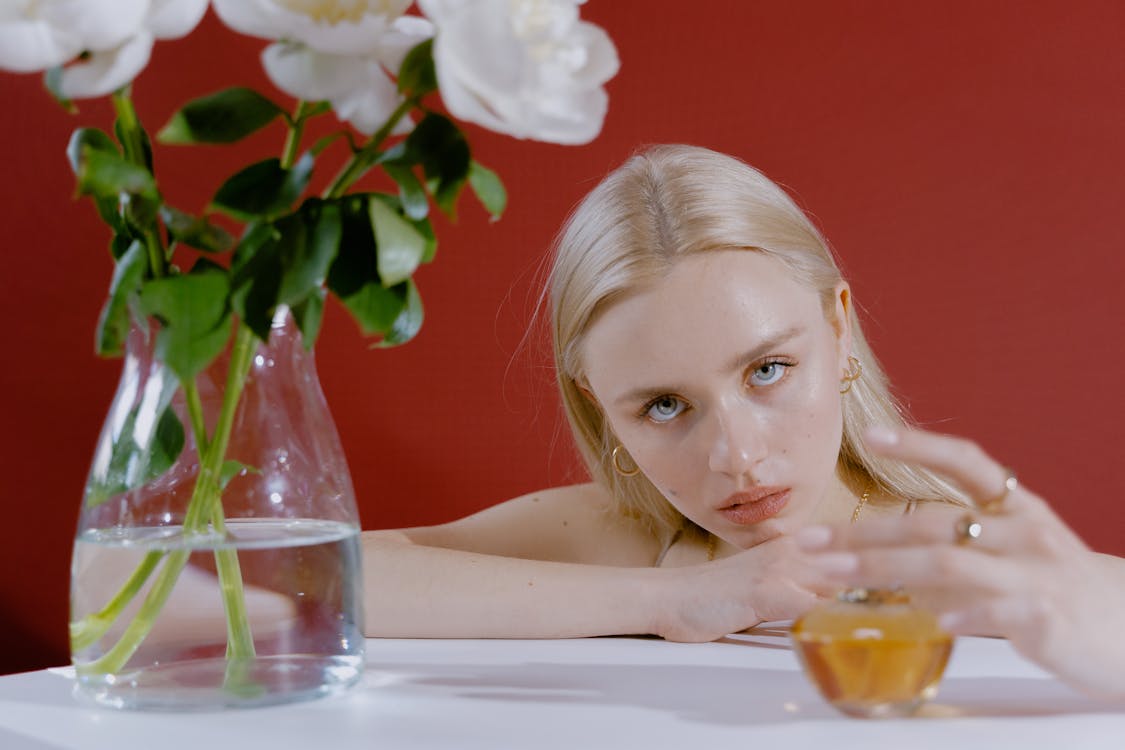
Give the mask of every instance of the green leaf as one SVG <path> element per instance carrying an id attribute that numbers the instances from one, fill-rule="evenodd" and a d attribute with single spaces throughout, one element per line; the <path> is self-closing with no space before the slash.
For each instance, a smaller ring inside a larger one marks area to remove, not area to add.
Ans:
<path id="1" fill-rule="evenodd" d="M 136 236 L 143 236 L 146 230 L 153 227 L 161 205 L 160 198 L 154 199 L 144 195 L 123 193 L 120 198 L 120 203 L 126 226 Z"/>
<path id="2" fill-rule="evenodd" d="M 234 253 L 231 269 L 231 302 L 234 309 L 262 341 L 268 340 L 280 282 L 280 265 L 278 261 L 277 245 L 282 237 L 272 223 L 256 223 L 249 226 Z"/>
<path id="3" fill-rule="evenodd" d="M 305 102 L 305 107 L 302 113 L 301 119 L 305 121 L 329 112 L 333 109 L 330 101 L 323 100 L 316 102 Z"/>
<path id="4" fill-rule="evenodd" d="M 346 131 L 338 131 L 317 139 L 309 150 L 313 156 L 319 156 L 327 147 L 340 138 L 348 136 Z"/>
<path id="5" fill-rule="evenodd" d="M 232 87 L 190 102 L 172 116 L 168 123 L 156 136 L 162 143 L 179 145 L 198 143 L 230 143 L 235 142 L 260 129 L 285 113 L 281 107 L 252 89 L 241 87 Z"/>
<path id="6" fill-rule="evenodd" d="M 429 202 L 423 185 L 409 166 L 388 162 L 383 165 L 385 171 L 397 184 L 399 188 L 399 196 L 405 216 L 413 220 L 419 220 L 426 217 L 429 209 Z"/>
<path id="7" fill-rule="evenodd" d="M 234 246 L 235 239 L 225 230 L 201 217 L 197 217 L 165 204 L 159 208 L 160 215 L 169 234 L 175 241 L 206 252 L 218 253 L 227 251 Z"/>
<path id="8" fill-rule="evenodd" d="M 95 128 L 78 128 L 72 134 L 67 146 L 66 152 L 68 160 L 76 176 L 80 173 L 84 155 L 83 151 L 87 148 L 97 151 L 120 155 L 121 153 L 115 142 L 102 130 Z"/>
<path id="9" fill-rule="evenodd" d="M 341 212 L 341 238 L 337 255 L 330 268 L 327 280 L 328 288 L 342 301 L 365 335 L 384 333 L 390 329 L 399 313 L 402 303 L 395 294 L 383 286 L 378 276 L 375 240 L 370 214 L 368 195 L 351 195 L 337 201 Z"/>
<path id="10" fill-rule="evenodd" d="M 397 346 L 408 342 L 416 336 L 423 324 L 424 314 L 421 299 L 416 286 L 412 280 L 406 280 L 406 284 L 404 305 L 390 330 L 376 346 L 383 347 Z"/>
<path id="11" fill-rule="evenodd" d="M 436 254 L 437 244 L 436 235 L 433 230 L 431 223 L 427 218 L 413 223 L 418 232 L 425 238 L 426 244 L 426 248 L 422 259 L 422 263 L 428 263 L 432 262 Z"/>
<path id="12" fill-rule="evenodd" d="M 87 484 L 85 501 L 88 507 L 95 507 L 112 497 L 136 488 L 164 474 L 176 461 L 183 449 L 185 442 L 184 427 L 170 403 L 177 387 L 175 378 L 163 376 L 167 372 L 158 368 L 149 377 L 149 384 L 156 383 L 159 387 L 155 389 L 147 387 L 139 402 L 132 407 L 118 429 L 112 433 L 103 433 L 97 452 L 99 457 L 105 452 L 109 458 L 104 463 L 96 459 Z M 140 419 L 141 415 L 159 415 L 152 429 L 152 419 Z"/>
<path id="13" fill-rule="evenodd" d="M 121 233 L 117 233 L 112 237 L 110 245 L 110 251 L 112 256 L 115 261 L 119 261 L 132 246 L 134 241 L 140 239 L 131 235 L 126 228 Z"/>
<path id="14" fill-rule="evenodd" d="M 78 182 L 79 194 L 90 194 L 101 197 L 116 199 L 122 193 L 139 196 L 154 202 L 160 199 L 153 176 L 149 171 L 128 161 L 118 154 L 84 146 L 81 150 L 82 156 L 79 161 Z"/>
<path id="15" fill-rule="evenodd" d="M 95 128 L 79 128 L 74 131 L 70 139 L 66 150 L 67 158 L 76 176 L 81 173 L 84 161 L 83 150 L 87 148 L 115 155 L 120 155 L 120 151 L 114 141 L 104 132 Z M 92 199 L 99 214 L 103 221 L 112 228 L 115 234 L 122 233 L 124 225 L 119 214 L 119 202 L 117 196 L 103 196 L 93 195 Z"/>
<path id="16" fill-rule="evenodd" d="M 410 132 L 405 141 L 406 151 L 412 160 L 422 164 L 427 183 L 431 188 L 438 206 L 446 215 L 455 218 L 456 201 L 469 173 L 471 159 L 469 145 L 462 132 L 448 117 L 430 113 Z"/>
<path id="17" fill-rule="evenodd" d="M 432 51 L 433 43 L 432 37 L 420 43 L 410 50 L 404 58 L 399 70 L 397 83 L 399 92 L 407 95 L 421 96 L 437 90 L 438 84 Z"/>
<path id="18" fill-rule="evenodd" d="M 166 364 L 185 383 L 210 364 L 226 346 L 232 327 L 229 301 L 230 283 L 225 273 L 215 270 L 207 270 L 202 272 L 161 278 L 149 281 L 143 285 L 141 292 L 141 309 L 145 314 L 157 317 L 161 324 L 157 337 L 155 352 L 158 359 Z"/>
<path id="19" fill-rule="evenodd" d="M 232 303 L 236 311 L 260 339 L 267 340 L 275 311 L 279 304 L 295 306 L 316 292 L 324 283 L 339 246 L 341 233 L 340 211 L 337 205 L 314 200 L 306 203 L 302 210 L 278 220 L 273 226 L 269 238 L 252 237 L 257 244 L 252 253 L 240 245 L 232 271 Z"/>
<path id="20" fill-rule="evenodd" d="M 232 307 L 247 326 L 263 341 L 268 341 L 274 313 L 277 306 L 282 272 L 279 247 L 282 242 L 291 242 L 292 238 L 278 237 L 262 245 L 245 263 L 232 269 L 231 300 Z"/>
<path id="21" fill-rule="evenodd" d="M 244 472 L 248 473 L 261 474 L 260 470 L 250 465 L 231 459 L 223 462 L 220 471 L 220 488 L 224 490 L 233 478 Z"/>
<path id="22" fill-rule="evenodd" d="M 372 195 L 369 201 L 369 210 L 376 243 L 377 261 L 377 271 L 382 285 L 389 287 L 408 279 L 422 261 L 426 251 L 426 238 L 420 234 L 414 226 L 400 215 L 396 209 L 387 205 L 380 195 Z"/>
<path id="23" fill-rule="evenodd" d="M 135 135 L 139 138 L 141 150 L 140 156 L 143 160 L 144 167 L 151 173 L 153 169 L 153 157 L 152 146 L 147 131 L 135 120 L 128 125 L 119 117 L 114 122 L 114 132 L 120 144 L 125 144 L 125 154 L 127 158 L 134 158 L 129 152 L 128 145 L 131 139 L 130 131 L 135 129 Z"/>
<path id="24" fill-rule="evenodd" d="M 121 356 L 130 327 L 129 300 L 138 292 L 147 268 L 147 260 L 144 243 L 135 239 L 116 264 L 107 299 L 101 311 L 98 322 L 96 340 L 96 352 L 101 356 Z"/>
<path id="25" fill-rule="evenodd" d="M 318 336 L 322 322 L 327 291 L 323 288 L 317 288 L 301 302 L 293 306 L 291 310 L 302 335 L 302 339 L 305 349 L 311 351 Z"/>
<path id="26" fill-rule="evenodd" d="M 277 158 L 268 159 L 249 166 L 232 176 L 220 187 L 213 200 L 215 207 L 241 220 L 250 221 L 264 217 L 276 216 L 286 212 L 301 195 L 308 185 L 315 159 L 311 154 L 305 153 L 291 170 L 284 169 Z"/>
<path id="27" fill-rule="evenodd" d="M 237 278 L 236 268 L 244 265 L 264 246 L 280 238 L 272 223 L 265 222 L 263 223 L 252 223 L 248 225 L 234 252 L 232 262 L 232 278 Z M 231 286 L 237 286 L 233 282 Z"/>
<path id="28" fill-rule="evenodd" d="M 496 221 L 500 219 L 506 207 L 507 199 L 507 192 L 498 175 L 493 171 L 474 160 L 470 163 L 468 179 L 474 193 L 488 212 L 492 221 Z"/>
<path id="29" fill-rule="evenodd" d="M 129 234 L 129 231 L 119 212 L 120 201 L 115 198 L 95 196 L 90 197 L 95 206 L 99 216 L 105 224 L 109 226 L 115 235 Z M 126 239 L 127 244 L 134 238 L 129 235 Z"/>
<path id="30" fill-rule="evenodd" d="M 407 304 L 407 281 L 394 287 L 387 288 L 376 282 L 367 282 L 357 292 L 340 299 L 357 322 L 362 332 L 366 335 L 380 334 L 389 335 Z"/>
<path id="31" fill-rule="evenodd" d="M 337 256 L 330 268 L 327 280 L 328 288 L 342 300 L 356 293 L 367 283 L 379 284 L 376 259 L 375 240 L 369 212 L 367 195 L 357 194 L 347 196 L 337 201 L 341 214 L 341 236 Z"/>
<path id="32" fill-rule="evenodd" d="M 314 289 L 318 289 L 325 283 L 330 267 L 338 252 L 342 231 L 339 205 L 313 200 L 307 202 L 298 213 L 278 223 L 278 230 L 283 239 L 280 243 L 282 270 L 278 299 L 281 304 L 293 305 L 305 299 Z M 293 241 L 286 241 L 291 234 Z"/>

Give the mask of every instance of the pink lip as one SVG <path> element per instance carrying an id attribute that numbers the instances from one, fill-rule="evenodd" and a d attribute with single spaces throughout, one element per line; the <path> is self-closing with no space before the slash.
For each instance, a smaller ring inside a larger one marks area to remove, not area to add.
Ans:
<path id="1" fill-rule="evenodd" d="M 776 515 L 787 505 L 790 493 L 788 488 L 776 487 L 756 487 L 748 491 L 736 493 L 726 499 L 718 511 L 727 520 L 738 525 L 753 525 Z"/>

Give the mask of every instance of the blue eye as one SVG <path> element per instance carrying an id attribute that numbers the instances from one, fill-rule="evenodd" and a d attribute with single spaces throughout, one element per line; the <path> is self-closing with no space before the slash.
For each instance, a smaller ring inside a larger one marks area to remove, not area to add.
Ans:
<path id="1" fill-rule="evenodd" d="M 784 376 L 786 369 L 792 366 L 791 364 L 778 361 L 766 362 L 754 369 L 750 376 L 749 381 L 752 386 L 758 387 L 771 385 L 777 382 Z"/>
<path id="2" fill-rule="evenodd" d="M 662 396 L 652 401 L 646 407 L 643 415 L 655 422 L 662 423 L 668 422 L 677 417 L 686 409 L 685 403 L 679 398 L 672 396 Z"/>

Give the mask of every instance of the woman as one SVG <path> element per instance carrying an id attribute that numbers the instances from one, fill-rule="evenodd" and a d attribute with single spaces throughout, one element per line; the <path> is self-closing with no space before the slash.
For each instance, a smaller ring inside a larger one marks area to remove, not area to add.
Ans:
<path id="1" fill-rule="evenodd" d="M 444 526 L 364 534 L 369 636 L 456 637 L 558 637 L 650 633 L 677 640 L 705 641 L 770 620 L 793 618 L 838 584 L 809 564 L 793 542 L 793 533 L 812 523 L 839 523 L 924 509 L 918 516 L 959 512 L 960 493 L 930 470 L 886 459 L 870 450 L 860 438 L 868 425 L 904 425 L 878 365 L 864 341 L 848 287 L 818 231 L 781 189 L 739 160 L 700 148 L 664 145 L 637 155 L 602 181 L 579 206 L 560 235 L 549 288 L 558 379 L 570 424 L 594 482 L 530 494 Z"/>
<path id="2" fill-rule="evenodd" d="M 820 595 L 846 585 L 904 585 L 937 609 L 952 632 L 1006 634 L 1025 655 L 1090 693 L 1125 698 L 1125 561 L 1093 553 L 1037 498 L 1019 487 L 1006 471 L 967 441 L 909 429 L 892 401 L 883 374 L 864 341 L 849 288 L 815 227 L 778 187 L 739 160 L 699 148 L 663 145 L 635 156 L 601 182 L 576 209 L 559 238 L 549 289 L 557 373 L 565 410 L 594 482 L 533 493 L 444 526 L 365 533 L 368 635 L 423 637 L 558 637 L 650 633 L 676 640 L 709 640 L 770 620 L 795 618 Z"/>

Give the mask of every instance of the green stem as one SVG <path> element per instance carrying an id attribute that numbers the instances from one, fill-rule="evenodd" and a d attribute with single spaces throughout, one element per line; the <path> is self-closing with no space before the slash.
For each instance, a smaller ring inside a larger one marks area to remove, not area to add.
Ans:
<path id="1" fill-rule="evenodd" d="M 145 156 L 144 141 L 140 122 L 135 110 L 128 86 L 112 93 L 112 100 L 118 119 L 118 129 L 125 155 L 132 163 L 147 168 L 147 160 Z"/>
<path id="2" fill-rule="evenodd" d="M 128 86 L 114 92 L 111 97 L 118 120 L 117 129 L 126 158 L 134 164 L 149 170 L 150 165 L 146 154 L 144 132 L 131 98 L 130 90 Z M 144 238 L 151 272 L 154 279 L 167 275 L 167 261 L 159 235 L 154 227 L 145 227 Z"/>
<path id="3" fill-rule="evenodd" d="M 221 466 L 228 446 L 235 415 L 256 349 L 254 334 L 248 327 L 240 323 L 232 351 L 222 406 L 213 438 L 202 453 L 200 470 L 184 520 L 185 544 L 189 544 L 192 535 L 206 532 L 207 520 L 211 520 L 216 532 L 225 532 L 221 501 Z M 152 571 L 143 569 L 165 557 L 165 562 L 139 611 L 116 644 L 100 658 L 79 668 L 82 673 L 113 673 L 121 670 L 150 631 L 190 556 L 190 548 L 169 553 L 150 552 L 127 583 L 106 609 L 111 609 L 120 598 L 119 610 L 137 593 Z M 219 549 L 215 551 L 221 595 L 227 617 L 228 657 L 234 659 L 252 659 L 255 654 L 245 603 L 244 589 L 236 549 Z M 193 399 L 189 395 L 189 411 L 199 410 L 192 418 L 193 430 L 197 420 L 202 423 L 202 412 L 196 391 L 194 407 L 190 405 Z M 194 383 L 184 386 L 187 393 L 195 390 Z"/>
<path id="4" fill-rule="evenodd" d="M 208 439 L 201 400 L 196 382 L 193 380 L 183 384 L 187 409 L 193 434 L 195 438 L 197 452 L 201 461 L 202 461 L 206 453 L 208 445 Z"/>
<path id="5" fill-rule="evenodd" d="M 105 634 L 130 601 L 136 596 L 164 556 L 165 552 L 149 551 L 140 564 L 117 594 L 98 612 L 87 616 L 79 621 L 70 623 L 69 629 L 72 652 L 77 653 L 93 645 Z"/>
<path id="6" fill-rule="evenodd" d="M 220 591 L 228 626 L 227 657 L 231 659 L 250 659 L 255 657 L 255 649 L 245 599 L 241 570 L 236 548 L 216 549 L 215 555 Z"/>
<path id="7" fill-rule="evenodd" d="M 417 104 L 417 98 L 411 97 L 401 102 L 383 125 L 360 150 L 356 152 L 326 190 L 324 194 L 325 198 L 337 198 L 344 194 L 373 164 L 377 152 L 403 117 Z"/>
<path id="8" fill-rule="evenodd" d="M 308 109 L 304 100 L 298 101 L 293 118 L 292 124 L 289 128 L 281 160 L 281 167 L 289 170 L 296 161 L 297 153 L 304 130 L 306 114 Z"/>
<path id="9" fill-rule="evenodd" d="M 215 556 L 221 595 L 228 623 L 228 658 L 235 659 L 254 658 L 255 652 L 245 601 L 240 564 L 235 549 L 224 548 L 215 550 Z M 215 431 L 214 445 L 208 455 L 212 460 L 212 468 L 220 472 L 228 444 L 237 405 L 246 382 L 256 349 L 256 337 L 246 325 L 240 324 L 231 356 L 223 404 Z M 216 531 L 226 534 L 221 501 L 221 488 L 216 484 L 210 518 Z M 214 482 L 218 482 L 219 474 L 213 472 Z"/>
<path id="10" fill-rule="evenodd" d="M 180 575 L 190 556 L 190 550 L 177 550 L 168 554 L 164 565 L 140 609 L 116 644 L 100 658 L 92 662 L 77 667 L 79 674 L 108 673 L 116 673 L 122 669 L 149 633 Z"/>

